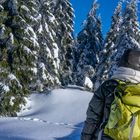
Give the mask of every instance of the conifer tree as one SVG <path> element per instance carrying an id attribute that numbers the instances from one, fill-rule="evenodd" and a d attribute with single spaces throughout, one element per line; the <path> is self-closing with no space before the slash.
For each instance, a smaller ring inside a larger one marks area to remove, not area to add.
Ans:
<path id="1" fill-rule="evenodd" d="M 29 85 L 33 78 L 34 68 L 36 68 L 37 56 L 37 51 L 38 45 L 36 36 L 34 31 L 30 24 L 25 17 L 24 18 L 20 11 L 22 9 L 24 9 L 27 13 L 26 9 L 27 10 L 24 5 L 24 1 L 10 0 L 6 0 L 6 1 L 2 3 L 3 9 L 3 10 L 0 14 L 6 13 L 6 17 L 4 17 L 0 24 L 2 33 L 1 40 L 6 40 L 2 43 L 1 48 L 1 57 L 0 66 L 1 68 L 0 73 L 1 77 L 0 80 L 1 84 L 3 87 L 3 93 L 1 96 L 1 103 L 0 108 L 2 116 L 3 115 L 12 115 L 16 113 L 16 112 L 20 110 L 21 104 L 25 103 L 25 98 L 28 93 Z"/>
<path id="2" fill-rule="evenodd" d="M 127 2 L 126 8 L 124 12 L 123 19 L 121 26 L 120 32 L 117 41 L 114 52 L 111 56 L 110 59 L 109 76 L 110 77 L 113 73 L 114 71 L 117 67 L 118 62 L 123 54 L 123 52 L 129 48 L 139 48 L 139 38 L 140 34 L 138 18 L 137 16 L 138 12 L 137 7 L 138 9 L 138 1 L 136 0 L 131 0 L 128 4 Z"/>
<path id="3" fill-rule="evenodd" d="M 0 102 L 1 100 L 0 110 L 2 115 L 11 115 L 16 114 L 16 112 L 20 110 L 21 105 L 25 103 L 25 98 L 28 94 L 29 90 L 37 90 L 42 91 L 49 88 L 52 88 L 61 84 L 69 83 L 71 79 L 71 74 L 73 54 L 73 49 L 72 45 L 73 41 L 72 33 L 73 29 L 73 10 L 71 5 L 68 0 L 60 0 L 56 1 L 48 0 L 5 0 L 0 2 L 0 76 Z"/>
<path id="4" fill-rule="evenodd" d="M 93 5 L 90 11 L 86 20 L 84 21 L 83 26 L 84 24 L 83 29 L 78 35 L 77 39 L 78 45 L 77 52 L 79 59 L 79 61 L 77 65 L 77 76 L 79 80 L 76 82 L 78 82 L 77 84 L 83 85 L 85 80 L 86 76 L 90 78 L 93 76 L 95 67 L 96 67 L 99 61 L 99 52 L 101 51 L 103 40 L 101 32 L 101 23 L 100 19 L 97 15 L 96 13 L 98 6 L 98 5 L 97 1 L 94 1 Z"/>
<path id="5" fill-rule="evenodd" d="M 60 75 L 60 78 L 62 85 L 66 85 L 67 84 L 71 81 L 72 65 L 71 61 L 73 56 L 72 57 L 73 48 L 72 46 L 73 42 L 73 38 L 72 34 L 73 30 L 73 18 L 74 14 L 73 13 L 73 9 L 71 3 L 70 4 L 69 0 L 58 0 L 56 3 L 54 10 L 54 15 L 57 20 L 58 24 L 57 31 L 56 29 L 57 44 L 59 47 L 59 51 L 60 65 L 59 71 Z"/>
<path id="6" fill-rule="evenodd" d="M 58 56 L 59 54 L 59 49 L 56 40 L 56 31 L 58 26 L 58 22 L 57 22 L 55 17 L 53 14 L 54 3 L 50 0 L 43 0 L 41 1 L 40 2 L 40 21 L 41 23 L 37 30 L 38 39 L 40 46 L 40 48 L 38 60 L 38 77 L 37 84 L 40 91 L 42 91 L 46 89 L 55 87 L 56 85 L 60 85 L 59 74 L 58 70 L 60 66 L 60 61 Z"/>
<path id="7" fill-rule="evenodd" d="M 96 74 L 94 76 L 93 81 L 95 88 L 96 86 L 98 87 L 102 82 L 108 78 L 108 68 L 110 64 L 109 62 L 111 54 L 112 54 L 115 49 L 115 45 L 118 37 L 119 35 L 120 26 L 122 18 L 121 15 L 121 10 L 122 4 L 123 3 L 119 2 L 117 7 L 116 8 L 112 17 L 112 21 L 111 26 L 109 32 L 108 32 L 104 42 L 103 49 L 100 53 L 100 61 L 97 67 L 96 68 L 95 72 Z"/>

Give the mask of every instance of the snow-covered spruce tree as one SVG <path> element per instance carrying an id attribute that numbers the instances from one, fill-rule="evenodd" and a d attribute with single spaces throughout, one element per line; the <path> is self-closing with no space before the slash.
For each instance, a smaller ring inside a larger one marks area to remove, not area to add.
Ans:
<path id="1" fill-rule="evenodd" d="M 129 48 L 140 48 L 139 39 L 140 35 L 139 24 L 137 15 L 138 1 L 136 0 L 131 0 L 128 4 L 127 2 L 126 8 L 124 12 L 123 19 L 121 26 L 120 33 L 116 44 L 114 53 L 111 56 L 109 62 L 110 63 L 109 70 L 109 78 L 113 73 L 116 68 L 117 68 L 117 64 L 120 59 L 120 58 L 123 54 L 123 52 Z"/>
<path id="2" fill-rule="evenodd" d="M 73 30 L 73 16 L 74 18 L 73 9 L 71 3 L 70 4 L 69 0 L 58 0 L 55 4 L 54 11 L 53 13 L 58 23 L 58 26 L 56 30 L 56 36 L 57 44 L 59 48 L 59 58 L 61 63 L 60 64 L 59 72 L 60 74 L 60 80 L 62 84 L 62 85 L 66 85 L 72 81 L 71 77 L 72 71 L 72 63 L 73 55 L 72 57 L 73 47 L 73 38 L 72 34 Z"/>
<path id="3" fill-rule="evenodd" d="M 60 85 L 59 75 L 60 62 L 59 53 L 60 51 L 57 42 L 57 37 L 56 32 L 59 26 L 57 21 L 54 15 L 53 14 L 53 9 L 55 5 L 52 0 L 41 0 L 40 3 L 40 17 L 41 15 L 40 21 L 41 23 L 37 30 L 38 39 L 40 46 L 40 48 L 38 60 L 38 77 L 37 84 L 40 92 L 46 89 L 56 87 L 54 86 Z"/>
<path id="4" fill-rule="evenodd" d="M 40 0 L 39 8 L 41 18 L 37 20 L 42 23 L 40 25 L 36 27 L 38 39 L 40 46 L 38 61 L 38 75 L 37 82 L 38 88 L 41 92 L 42 91 L 46 88 L 51 88 L 58 85 L 65 83 L 64 80 L 68 77 L 62 77 L 67 71 L 64 72 L 64 66 L 67 67 L 70 63 L 71 65 L 70 60 L 72 58 L 67 59 L 70 55 L 72 51 L 69 49 L 72 43 L 72 41 L 68 42 L 66 41 L 69 36 L 68 36 L 69 34 L 71 38 L 71 32 L 73 31 L 68 28 L 73 25 L 73 21 L 66 16 L 72 16 L 73 14 L 71 10 L 73 10 L 68 7 L 69 5 L 71 8 L 71 4 L 66 1 L 56 1 L 46 0 Z M 64 52 L 64 47 L 65 49 L 68 48 Z M 65 13 L 67 14 L 63 14 L 63 12 Z"/>
<path id="5" fill-rule="evenodd" d="M 32 43 L 36 46 L 37 46 L 37 51 L 34 51 L 36 62 L 35 66 L 34 67 L 33 69 L 32 67 L 33 73 L 32 82 L 31 82 L 29 86 L 30 86 L 30 90 L 35 90 L 36 86 L 37 76 L 38 71 L 37 66 L 38 56 L 40 48 L 40 43 L 39 45 L 38 37 L 36 32 L 37 32 L 39 25 L 40 27 L 41 21 L 40 23 L 41 16 L 39 12 L 40 4 L 38 0 L 29 0 L 31 1 L 25 0 L 22 0 L 18 1 L 18 2 L 20 6 L 19 11 L 20 14 L 26 22 L 30 27 L 31 31 L 30 29 L 29 34 L 31 35 L 31 39 L 30 37 Z"/>
<path id="6" fill-rule="evenodd" d="M 122 22 L 121 12 L 122 4 L 123 3 L 119 2 L 117 7 L 116 8 L 112 17 L 112 20 L 111 27 L 108 33 L 107 34 L 107 35 L 104 42 L 103 49 L 100 53 L 99 57 L 100 59 L 100 61 L 95 70 L 95 74 L 92 80 L 94 84 L 94 85 L 95 90 L 102 82 L 108 78 L 108 68 L 110 64 L 109 62 L 111 54 L 112 54 L 115 49 L 115 47 L 116 41 L 119 35 L 121 20 Z"/>
<path id="7" fill-rule="evenodd" d="M 3 115 L 11 115 L 16 114 L 16 112 L 20 110 L 21 104 L 25 104 L 25 98 L 28 93 L 29 85 L 32 80 L 33 75 L 33 71 L 36 66 L 36 51 L 38 47 L 38 45 L 36 42 L 36 37 L 34 32 L 32 28 L 26 18 L 20 13 L 20 9 L 23 8 L 21 4 L 24 1 L 12 0 L 7 0 L 2 3 L 1 3 L 0 20 L 1 18 L 0 27 L 1 32 L 0 39 L 0 44 L 1 48 L 0 53 L 1 57 L 0 64 L 0 84 L 3 88 L 0 98 L 1 102 L 0 107 L 0 114 Z"/>
<path id="8" fill-rule="evenodd" d="M 82 86 L 86 84 L 87 80 L 88 81 L 92 82 L 89 80 L 93 77 L 94 73 L 94 70 L 97 65 L 99 62 L 99 52 L 101 51 L 102 47 L 103 40 L 101 30 L 101 23 L 100 19 L 97 15 L 96 13 L 98 6 L 98 5 L 97 1 L 94 1 L 93 5 L 89 13 L 87 18 L 84 22 L 82 31 L 78 34 L 77 39 L 78 44 L 77 49 L 77 56 L 79 59 L 77 66 L 77 73 L 76 71 L 77 77 L 77 84 Z"/>

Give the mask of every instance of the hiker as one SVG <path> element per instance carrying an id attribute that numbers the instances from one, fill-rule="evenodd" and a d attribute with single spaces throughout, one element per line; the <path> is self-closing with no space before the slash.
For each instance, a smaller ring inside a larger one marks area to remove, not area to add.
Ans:
<path id="1" fill-rule="evenodd" d="M 119 62 L 118 67 L 111 78 L 100 85 L 100 87 L 95 91 L 94 95 L 89 104 L 89 106 L 87 112 L 87 117 L 85 122 L 84 127 L 81 134 L 81 140 L 121 140 L 121 138 L 116 138 L 115 133 L 114 134 L 110 132 L 109 132 L 112 136 L 107 135 L 104 130 L 105 127 L 109 121 L 109 116 L 111 112 L 111 107 L 115 97 L 113 93 L 114 93 L 115 89 L 119 86 L 120 82 L 117 81 L 121 81 L 123 83 L 131 83 L 135 85 L 136 84 L 140 83 L 140 50 L 138 49 L 129 49 L 125 51 Z M 133 132 L 130 133 L 132 133 L 130 137 L 132 137 Z M 129 139 L 125 139 L 128 140 L 133 139 L 131 138 Z M 112 120 L 115 119 L 116 115 Z M 137 139 L 136 140 L 140 139 L 140 137 Z M 131 112 L 131 109 L 130 111 L 127 112 Z M 128 132 L 129 131 L 125 132 L 128 133 Z M 140 133 L 138 134 L 139 136 L 140 134 Z M 111 137 L 114 136 L 114 138 Z M 138 90 L 139 91 L 140 93 L 140 90 Z M 140 130 L 140 125 L 139 128 Z M 128 135 L 130 134 L 125 134 Z"/>

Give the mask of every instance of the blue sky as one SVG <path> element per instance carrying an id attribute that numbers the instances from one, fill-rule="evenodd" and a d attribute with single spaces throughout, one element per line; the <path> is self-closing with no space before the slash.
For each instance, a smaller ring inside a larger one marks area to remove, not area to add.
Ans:
<path id="1" fill-rule="evenodd" d="M 118 3 L 118 0 L 98 0 L 98 2 L 100 5 L 98 12 L 101 16 L 102 22 L 102 27 L 103 35 L 105 36 L 106 33 L 109 29 L 111 22 L 111 17 Z M 78 33 L 81 29 L 81 25 L 84 20 L 85 19 L 86 19 L 88 13 L 91 8 L 93 1 L 94 0 L 70 0 L 72 4 L 75 11 L 75 17 L 76 15 L 75 20 L 75 35 L 78 34 Z"/>

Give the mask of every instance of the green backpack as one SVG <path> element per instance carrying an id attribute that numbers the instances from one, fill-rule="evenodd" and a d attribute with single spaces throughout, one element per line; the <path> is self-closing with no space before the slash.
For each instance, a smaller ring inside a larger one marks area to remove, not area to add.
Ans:
<path id="1" fill-rule="evenodd" d="M 115 98 L 111 106 L 111 109 L 108 121 L 104 129 L 104 133 L 106 134 L 115 140 L 140 140 L 140 84 L 126 84 L 125 82 L 119 81 L 118 80 L 119 84 L 115 90 L 114 93 Z"/>

